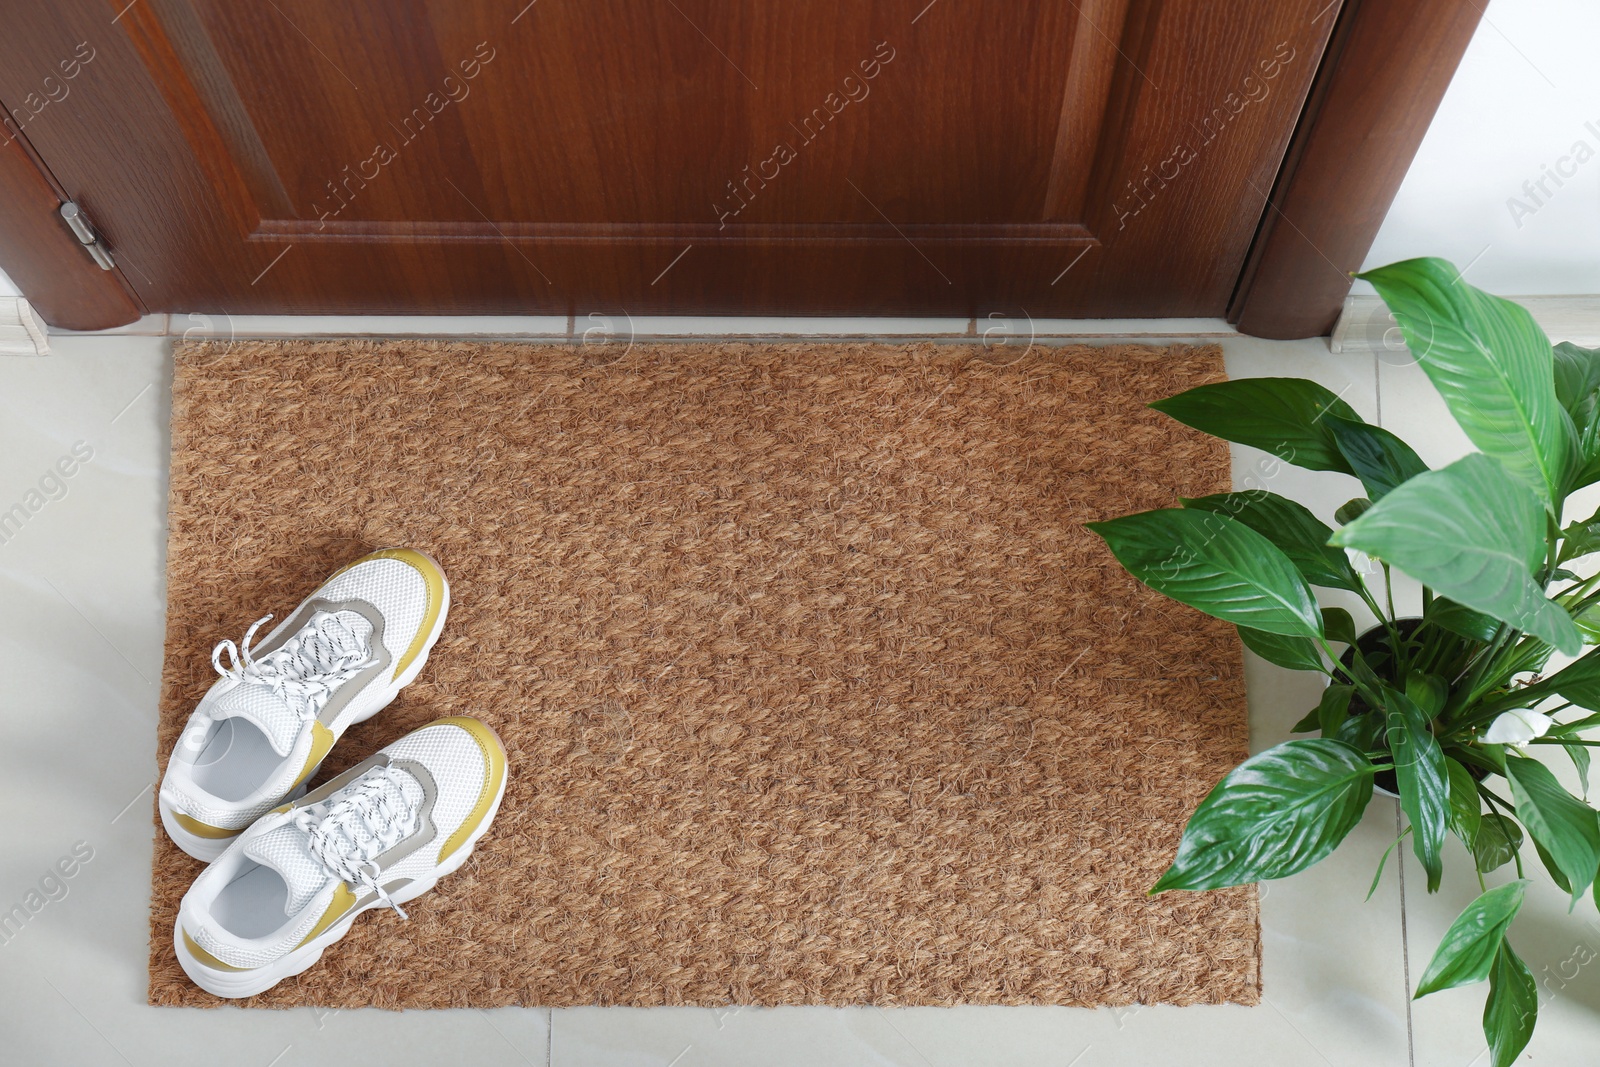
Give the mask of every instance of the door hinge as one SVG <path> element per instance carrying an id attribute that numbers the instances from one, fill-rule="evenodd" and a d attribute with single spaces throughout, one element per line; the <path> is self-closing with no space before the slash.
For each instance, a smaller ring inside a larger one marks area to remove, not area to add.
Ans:
<path id="1" fill-rule="evenodd" d="M 89 219 L 75 202 L 68 201 L 61 205 L 59 213 L 90 256 L 101 269 L 110 271 L 115 268 L 115 262 L 106 247 L 100 241 Z"/>

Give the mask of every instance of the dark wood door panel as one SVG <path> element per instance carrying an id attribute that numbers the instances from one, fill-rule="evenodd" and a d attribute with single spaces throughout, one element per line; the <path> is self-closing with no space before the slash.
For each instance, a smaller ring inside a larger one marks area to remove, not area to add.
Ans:
<path id="1" fill-rule="evenodd" d="M 25 31 L 0 42 L 0 100 L 18 99 L 57 53 L 89 40 L 99 52 L 64 105 L 30 123 L 28 138 L 69 189 L 77 189 L 125 266 L 126 278 L 151 309 L 256 312 L 664 312 L 980 314 L 998 308 L 1077 317 L 1223 314 L 1333 17 L 1327 8 L 1262 0 L 1222 5 L 1196 0 L 789 0 L 568 0 L 447 2 L 143 0 L 134 5 L 68 0 L 48 10 L 5 4 Z"/>

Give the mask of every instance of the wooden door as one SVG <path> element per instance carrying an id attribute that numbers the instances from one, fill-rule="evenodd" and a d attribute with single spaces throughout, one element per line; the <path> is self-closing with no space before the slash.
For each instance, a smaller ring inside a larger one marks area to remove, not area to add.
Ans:
<path id="1" fill-rule="evenodd" d="M 60 191 L 83 207 L 113 252 L 122 279 L 146 310 L 248 313 L 644 313 L 1033 315 L 1087 317 L 1223 315 L 1340 4 L 1319 0 L 433 0 L 59 0 L 47 6 L 12 0 L 0 49 L 0 96 L 15 128 Z"/>

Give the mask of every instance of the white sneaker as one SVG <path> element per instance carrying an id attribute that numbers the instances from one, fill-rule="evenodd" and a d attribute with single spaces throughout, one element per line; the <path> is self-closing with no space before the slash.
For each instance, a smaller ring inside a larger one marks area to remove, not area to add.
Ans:
<path id="1" fill-rule="evenodd" d="M 241 648 L 228 639 L 215 646 L 212 662 L 222 679 L 214 683 L 191 716 L 169 760 L 159 795 L 159 809 L 166 832 L 185 852 L 201 860 L 212 861 L 253 821 L 303 788 L 345 730 L 384 709 L 420 672 L 445 624 L 450 598 L 446 577 L 436 561 L 415 549 L 385 549 L 366 556 L 338 571 L 257 645 L 251 645 L 258 629 L 273 617 L 269 615 L 250 626 Z"/>
<path id="2" fill-rule="evenodd" d="M 314 965 L 327 947 L 347 934 L 356 916 L 368 908 L 388 906 L 405 918 L 404 904 L 433 888 L 439 878 L 462 866 L 495 817 L 505 790 L 507 773 L 505 750 L 495 732 L 477 719 L 451 716 L 419 728 L 300 799 L 273 810 L 240 835 L 196 880 L 183 898 L 174 930 L 175 952 L 186 974 L 205 991 L 226 998 L 251 997 Z"/>

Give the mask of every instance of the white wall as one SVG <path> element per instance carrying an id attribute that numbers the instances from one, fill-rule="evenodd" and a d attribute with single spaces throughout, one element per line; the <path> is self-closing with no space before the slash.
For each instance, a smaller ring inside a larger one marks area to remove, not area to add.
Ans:
<path id="1" fill-rule="evenodd" d="M 1367 268 L 1422 254 L 1452 259 L 1473 285 L 1504 295 L 1600 294 L 1600 73 L 1596 63 L 1600 40 L 1600 4 L 1592 0 L 1492 0 L 1367 259 Z M 1370 293 L 1372 288 L 1358 281 L 1356 291 Z M 1558 167 L 1572 176 L 1554 175 Z"/>

